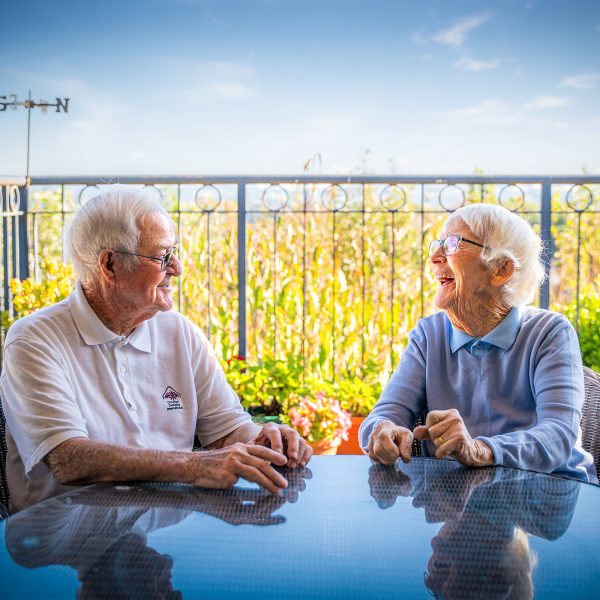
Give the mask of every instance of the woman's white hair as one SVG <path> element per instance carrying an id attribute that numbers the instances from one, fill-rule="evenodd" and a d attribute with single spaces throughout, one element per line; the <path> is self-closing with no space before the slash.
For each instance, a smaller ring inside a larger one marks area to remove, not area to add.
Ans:
<path id="1" fill-rule="evenodd" d="M 460 208 L 451 214 L 450 219 L 461 218 L 486 247 L 481 256 L 482 260 L 491 267 L 499 266 L 507 259 L 513 263 L 515 270 L 512 276 L 503 286 L 504 301 L 510 306 L 521 306 L 533 301 L 538 286 L 545 280 L 544 265 L 541 258 L 543 249 L 542 241 L 526 220 L 500 205 L 488 204 L 473 204 Z"/>
<path id="2" fill-rule="evenodd" d="M 76 274 L 83 281 L 93 280 L 98 274 L 98 258 L 103 249 L 119 249 L 135 253 L 139 242 L 139 222 L 144 216 L 159 213 L 165 215 L 172 222 L 167 212 L 157 199 L 155 191 L 145 188 L 140 189 L 114 183 L 105 191 L 89 200 L 78 209 L 66 233 L 66 252 L 74 266 Z M 123 255 L 125 261 L 130 260 L 131 268 L 135 264 L 136 256 Z"/>

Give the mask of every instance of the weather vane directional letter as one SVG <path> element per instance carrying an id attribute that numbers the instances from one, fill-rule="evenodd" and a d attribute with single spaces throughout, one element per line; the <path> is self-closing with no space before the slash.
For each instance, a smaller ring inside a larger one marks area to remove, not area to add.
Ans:
<path id="1" fill-rule="evenodd" d="M 45 100 L 40 100 L 37 102 L 31 99 L 31 92 L 29 92 L 28 99 L 22 101 L 18 99 L 16 94 L 12 94 L 0 96 L 0 112 L 3 112 L 10 108 L 15 111 L 20 105 L 27 109 L 28 116 L 27 119 L 27 148 L 26 177 L 27 185 L 29 185 L 29 167 L 30 145 L 30 133 L 31 109 L 36 107 L 40 108 L 43 113 L 46 113 L 49 107 L 55 108 L 57 113 L 63 112 L 68 113 L 69 101 L 71 99 L 67 97 L 63 98 L 56 97 L 56 103 L 51 103 Z"/>

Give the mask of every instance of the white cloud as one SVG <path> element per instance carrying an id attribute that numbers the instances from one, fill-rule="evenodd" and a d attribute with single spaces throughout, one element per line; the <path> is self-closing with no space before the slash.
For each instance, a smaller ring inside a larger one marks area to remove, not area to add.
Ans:
<path id="1" fill-rule="evenodd" d="M 477 104 L 455 109 L 451 109 L 437 112 L 436 116 L 455 119 L 472 119 L 496 122 L 513 122 L 517 118 L 510 108 L 509 104 L 503 100 L 499 99 L 485 100 Z"/>
<path id="2" fill-rule="evenodd" d="M 468 58 L 463 58 L 454 63 L 457 67 L 465 70 L 474 71 L 478 71 L 489 70 L 497 68 L 499 64 L 499 60 L 479 60 Z"/>
<path id="3" fill-rule="evenodd" d="M 412 34 L 412 40 L 416 43 L 420 45 L 425 45 L 429 44 L 429 40 L 425 34 L 423 29 L 418 30 Z"/>
<path id="4" fill-rule="evenodd" d="M 570 87 L 578 89 L 587 89 L 596 87 L 600 80 L 600 73 L 588 73 L 584 74 L 580 74 L 571 76 L 565 76 L 559 85 L 565 87 Z"/>
<path id="5" fill-rule="evenodd" d="M 484 12 L 460 19 L 453 27 L 439 31 L 432 39 L 436 42 L 457 47 L 462 45 L 467 34 L 489 20 L 491 16 L 491 12 Z"/>
<path id="6" fill-rule="evenodd" d="M 161 106 L 164 102 L 175 103 L 181 103 L 187 106 L 205 106 L 223 100 L 241 100 L 257 95 L 256 84 L 256 74 L 254 68 L 242 62 L 224 61 L 209 61 L 182 59 L 169 57 L 162 59 L 157 66 L 157 72 L 161 74 L 161 88 L 167 91 L 160 95 L 155 93 L 154 100 Z"/>
<path id="7" fill-rule="evenodd" d="M 213 82 L 208 85 L 208 91 L 224 99 L 237 99 L 246 98 L 255 95 L 255 90 L 250 87 L 237 82 L 232 82 L 223 81 L 219 82 Z"/>
<path id="8" fill-rule="evenodd" d="M 525 111 L 528 111 L 542 109 L 548 109 L 557 108 L 565 105 L 569 102 L 567 99 L 562 97 L 548 96 L 539 96 L 523 104 L 521 108 Z"/>

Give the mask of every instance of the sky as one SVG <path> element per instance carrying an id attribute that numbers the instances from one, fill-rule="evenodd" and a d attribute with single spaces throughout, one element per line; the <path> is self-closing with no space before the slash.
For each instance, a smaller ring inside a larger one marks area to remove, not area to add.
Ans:
<path id="1" fill-rule="evenodd" d="M 594 0 L 257 0 L 32 0 L 4 3 L 0 16 L 0 94 L 54 101 L 56 97 L 70 97 L 69 113 L 32 111 L 31 120 L 30 175 L 173 175 L 318 174 L 441 175 L 483 173 L 493 175 L 600 174 L 600 2 Z M 26 109 L 0 111 L 0 177 L 26 175 Z"/>

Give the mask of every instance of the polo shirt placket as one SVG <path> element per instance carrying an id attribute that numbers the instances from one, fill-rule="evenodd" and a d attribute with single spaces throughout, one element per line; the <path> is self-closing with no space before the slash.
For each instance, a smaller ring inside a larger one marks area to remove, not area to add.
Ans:
<path id="1" fill-rule="evenodd" d="M 123 399 L 129 411 L 133 412 L 137 412 L 131 380 L 131 375 L 128 358 L 128 340 L 124 337 L 120 337 L 116 342 L 114 351 L 116 370 L 116 377 L 119 383 L 122 393 Z"/>

